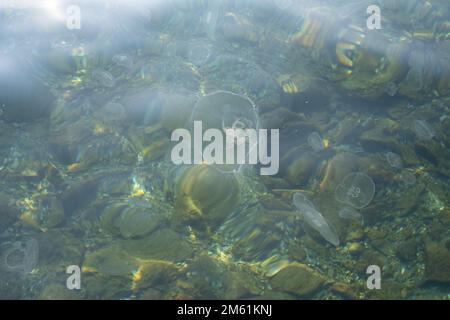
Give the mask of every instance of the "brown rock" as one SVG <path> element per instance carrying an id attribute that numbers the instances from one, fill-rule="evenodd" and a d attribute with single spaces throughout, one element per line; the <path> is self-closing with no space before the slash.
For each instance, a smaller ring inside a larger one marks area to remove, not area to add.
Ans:
<path id="1" fill-rule="evenodd" d="M 427 280 L 431 280 L 441 282 L 450 283 L 450 255 L 449 246 L 443 243 L 433 242 L 427 242 L 425 249 L 425 276 Z M 446 242 L 449 243 L 450 239 Z"/>
<path id="2" fill-rule="evenodd" d="M 316 271 L 303 264 L 294 262 L 289 264 L 277 273 L 271 280 L 271 285 L 274 290 L 283 291 L 301 296 L 309 296 L 321 287 L 326 281 L 325 277 Z"/>

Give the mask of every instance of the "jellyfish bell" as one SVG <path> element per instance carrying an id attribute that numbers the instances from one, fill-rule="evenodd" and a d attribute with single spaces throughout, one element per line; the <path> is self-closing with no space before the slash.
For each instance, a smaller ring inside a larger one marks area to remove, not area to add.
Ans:
<path id="1" fill-rule="evenodd" d="M 365 174 L 361 172 L 356 172 L 348 174 L 343 180 L 342 183 L 338 185 L 335 191 L 335 199 L 339 202 L 349 205 L 356 209 L 361 209 L 367 206 L 372 200 L 374 196 L 375 192 L 375 185 L 372 179 Z"/>
<path id="2" fill-rule="evenodd" d="M 245 130 L 250 129 L 259 130 L 259 121 L 256 106 L 253 101 L 246 97 L 241 95 L 226 91 L 217 91 L 200 98 L 194 107 L 188 127 L 193 128 L 196 122 L 200 121 L 204 132 L 210 129 L 216 129 L 221 131 L 224 135 L 225 141 L 223 141 L 223 155 L 225 156 L 230 151 L 230 145 L 226 144 L 226 139 L 235 141 L 237 148 L 241 147 L 245 148 L 245 160 L 238 159 L 238 151 L 234 155 L 233 164 L 228 161 L 222 161 L 222 164 L 215 164 L 216 169 L 226 172 L 238 172 L 243 169 L 244 163 L 250 163 L 249 155 L 250 151 L 257 147 L 257 140 L 245 135 Z M 204 146 L 202 151 L 209 151 L 208 146 Z M 194 154 L 198 152 L 194 149 Z M 195 133 L 195 130 L 190 131 Z"/>
<path id="3" fill-rule="evenodd" d="M 39 252 L 39 245 L 37 240 L 33 238 L 29 238 L 11 243 L 4 244 L 0 249 L 0 269 L 7 272 L 26 274 L 30 273 L 36 266 L 38 262 Z"/>

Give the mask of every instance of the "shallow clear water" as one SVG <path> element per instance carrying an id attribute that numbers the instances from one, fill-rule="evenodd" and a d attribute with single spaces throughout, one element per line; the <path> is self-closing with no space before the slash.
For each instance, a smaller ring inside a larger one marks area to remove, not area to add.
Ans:
<path id="1" fill-rule="evenodd" d="M 447 1 L 383 1 L 274 0 L 66 1 L 6 1 L 0 3 L 0 299 L 448 299 L 450 286 L 450 7 Z M 380 281 L 381 289 L 371 283 L 372 275 Z"/>

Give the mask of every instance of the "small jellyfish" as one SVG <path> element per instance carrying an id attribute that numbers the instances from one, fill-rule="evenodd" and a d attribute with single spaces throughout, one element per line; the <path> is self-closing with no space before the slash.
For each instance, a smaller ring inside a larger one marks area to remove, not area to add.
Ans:
<path id="1" fill-rule="evenodd" d="M 112 61 L 119 66 L 123 67 L 127 69 L 131 69 L 133 66 L 133 60 L 129 57 L 127 55 L 121 54 L 117 54 L 112 57 Z"/>
<path id="2" fill-rule="evenodd" d="M 435 136 L 435 132 L 427 122 L 423 120 L 418 120 L 414 121 L 414 130 L 416 135 L 419 140 L 421 140 L 425 141 L 430 140 Z"/>
<path id="3" fill-rule="evenodd" d="M 93 79 L 103 86 L 106 87 L 111 88 L 115 86 L 116 82 L 116 81 L 113 75 L 108 72 L 104 70 L 97 69 L 93 71 L 92 70 L 92 75 Z"/>
<path id="4" fill-rule="evenodd" d="M 387 161 L 391 167 L 399 169 L 403 167 L 403 162 L 401 158 L 398 154 L 391 152 L 387 152 L 385 155 Z"/>
<path id="5" fill-rule="evenodd" d="M 95 117 L 99 120 L 108 123 L 117 121 L 122 120 L 125 116 L 125 107 L 121 104 L 114 102 L 108 102 L 107 104 L 95 113 Z"/>
<path id="6" fill-rule="evenodd" d="M 375 185 L 372 179 L 365 174 L 361 172 L 357 172 L 355 173 L 351 173 L 344 178 L 341 184 L 338 185 L 335 191 L 335 196 L 336 200 L 342 203 L 349 205 L 354 208 L 359 209 L 366 207 L 372 200 L 375 193 Z"/>
<path id="7" fill-rule="evenodd" d="M 75 44 L 76 40 L 76 39 L 75 35 L 71 34 L 72 35 L 60 36 L 54 39 L 53 40 L 51 44 L 53 48 L 66 48 L 71 47 Z"/>
<path id="8" fill-rule="evenodd" d="M 400 173 L 400 177 L 401 181 L 405 183 L 406 185 L 411 186 L 415 184 L 417 179 L 416 180 L 416 176 L 411 172 L 407 170 L 404 170 Z"/>
<path id="9" fill-rule="evenodd" d="M 9 272 L 21 273 L 25 274 L 29 273 L 34 269 L 37 264 L 39 255 L 39 246 L 37 240 L 31 238 L 20 241 L 17 241 L 7 246 L 5 246 L 0 255 L 0 269 Z"/>
<path id="10" fill-rule="evenodd" d="M 386 94 L 392 97 L 396 95 L 398 91 L 398 86 L 393 82 L 389 82 L 385 88 L 385 90 Z"/>
<path id="11" fill-rule="evenodd" d="M 362 215 L 357 211 L 353 208 L 349 207 L 343 207 L 339 212 L 339 217 L 343 219 L 356 220 L 361 221 L 362 219 Z"/>
<path id="12" fill-rule="evenodd" d="M 337 234 L 335 230 L 333 230 L 321 213 L 315 209 L 313 204 L 306 197 L 300 193 L 295 193 L 293 196 L 293 204 L 302 214 L 305 222 L 315 230 L 319 232 L 323 238 L 335 246 L 338 246 L 340 242 Z"/>
<path id="13" fill-rule="evenodd" d="M 293 4 L 293 0 L 275 0 L 275 5 L 281 10 L 286 10 L 290 8 Z"/>
<path id="14" fill-rule="evenodd" d="M 195 65 L 198 66 L 204 65 L 209 59 L 211 55 L 211 50 L 208 45 L 196 44 L 189 48 L 188 55 L 188 60 Z"/>
<path id="15" fill-rule="evenodd" d="M 307 139 L 308 143 L 315 152 L 321 151 L 325 149 L 325 146 L 322 138 L 319 133 L 315 132 L 314 132 L 310 134 Z"/>

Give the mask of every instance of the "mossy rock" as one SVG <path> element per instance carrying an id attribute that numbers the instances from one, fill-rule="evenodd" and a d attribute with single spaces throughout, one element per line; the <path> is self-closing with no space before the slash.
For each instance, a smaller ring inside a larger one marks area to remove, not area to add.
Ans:
<path id="1" fill-rule="evenodd" d="M 19 209 L 14 205 L 14 200 L 6 194 L 0 193 L 0 234 L 4 231 L 14 223 L 17 219 L 20 213 Z"/>
<path id="2" fill-rule="evenodd" d="M 191 257 L 193 253 L 193 249 L 187 240 L 183 239 L 179 233 L 167 228 L 165 229 L 159 229 L 148 236 L 137 240 L 124 240 L 118 243 L 118 245 L 132 256 L 142 259 L 160 259 L 174 262 L 184 260 Z"/>
<path id="3" fill-rule="evenodd" d="M 45 287 L 43 291 L 39 294 L 38 299 L 41 300 L 78 300 L 83 299 L 84 292 L 79 290 L 70 290 L 65 286 L 60 284 L 52 283 Z"/>
<path id="4" fill-rule="evenodd" d="M 270 281 L 272 288 L 277 291 L 282 291 L 298 295 L 304 297 L 310 296 L 326 283 L 326 278 L 315 270 L 303 264 L 294 262 L 289 264 L 277 273 Z"/>
<path id="5" fill-rule="evenodd" d="M 428 241 L 425 246 L 425 279 L 428 280 L 447 283 L 450 283 L 450 239 L 445 240 L 447 241 L 435 242 Z"/>

